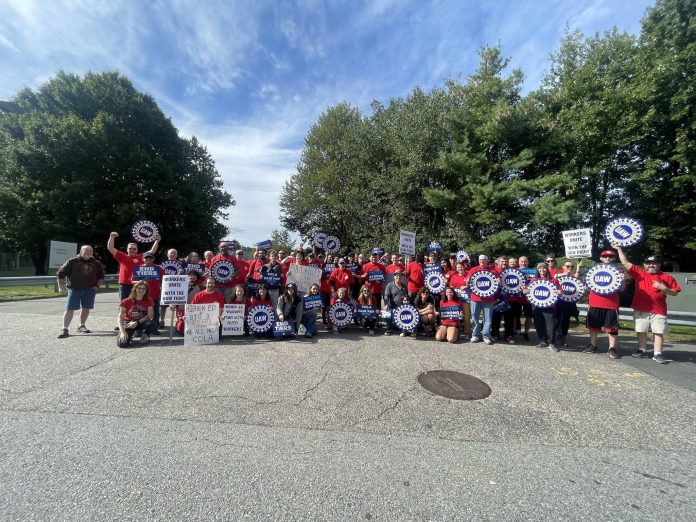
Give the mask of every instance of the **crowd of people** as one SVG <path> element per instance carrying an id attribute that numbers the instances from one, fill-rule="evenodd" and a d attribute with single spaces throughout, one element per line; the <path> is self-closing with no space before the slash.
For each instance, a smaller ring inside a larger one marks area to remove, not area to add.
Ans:
<path id="1" fill-rule="evenodd" d="M 528 256 L 512 257 L 501 255 L 492 260 L 484 254 L 478 256 L 475 266 L 467 256 L 443 255 L 433 252 L 404 257 L 376 249 L 368 256 L 355 252 L 341 257 L 313 249 L 287 252 L 257 248 L 252 259 L 246 260 L 241 249 L 233 253 L 231 245 L 224 241 L 219 244 L 217 253 L 206 251 L 201 257 L 196 251 L 181 259 L 176 249 L 169 249 L 161 264 L 154 264 L 161 237 L 157 236 L 148 251 L 140 254 L 137 243 L 128 243 L 125 253 L 114 246 L 119 233 L 111 232 L 106 247 L 119 264 L 118 346 L 129 347 L 137 334 L 139 343 L 145 343 L 165 326 L 168 309 L 177 332 L 184 334 L 186 306 L 159 306 L 162 278 L 166 273 L 188 274 L 187 304 L 219 303 L 221 315 L 226 303 L 244 304 L 245 313 L 257 304 L 266 305 L 274 311 L 277 321 L 290 323 L 292 335 L 317 336 L 319 319 L 334 335 L 347 326 L 334 325 L 328 311 L 336 302 L 350 303 L 359 310 L 353 322 L 374 336 L 379 328 L 387 335 L 434 337 L 438 341 L 454 343 L 460 340 L 484 344 L 531 342 L 530 333 L 534 326 L 537 346 L 555 352 L 566 346 L 571 317 L 580 320 L 576 303 L 559 300 L 548 306 L 534 306 L 528 298 L 526 284 L 519 295 L 506 295 L 499 292 L 483 296 L 471 291 L 470 281 L 480 270 L 499 275 L 507 268 L 519 269 L 525 276 L 527 284 L 547 279 L 560 296 L 561 287 L 557 278 L 562 275 L 580 277 L 583 262 L 566 261 L 557 267 L 555 256 L 548 255 L 531 269 Z M 642 267 L 632 264 L 620 246 L 612 245 L 613 249 L 600 252 L 600 263 L 615 264 L 617 255 L 628 276 L 636 282 L 632 304 L 638 343 L 634 357 L 649 357 L 647 331 L 653 332 L 653 360 L 663 364 L 663 337 L 667 330 L 666 298 L 682 290 L 674 277 L 660 271 L 660 259 L 655 256 L 646 257 Z M 104 280 L 104 268 L 93 256 L 92 246 L 84 245 L 77 256 L 67 261 L 57 272 L 59 291 L 68 295 L 60 338 L 69 337 L 69 327 L 75 311 L 80 310 L 78 333 L 91 333 L 85 324 L 94 303 L 96 289 Z M 603 330 L 608 336 L 608 357 L 618 358 L 619 296 L 626 282 L 609 295 L 589 291 L 587 321 L 590 341 L 584 353 L 599 353 L 598 336 Z M 292 264 L 315 267 L 321 270 L 321 279 L 302 293 L 288 277 Z M 414 306 L 419 318 L 417 329 L 401 329 L 391 312 L 405 304 Z M 433 292 L 426 285 L 426 275 L 438 271 L 446 281 L 441 290 Z M 230 278 L 217 277 L 214 268 L 221 260 L 228 267 Z M 321 298 L 321 306 L 307 308 L 305 296 Z M 148 274 L 147 278 L 137 279 L 142 272 Z"/>

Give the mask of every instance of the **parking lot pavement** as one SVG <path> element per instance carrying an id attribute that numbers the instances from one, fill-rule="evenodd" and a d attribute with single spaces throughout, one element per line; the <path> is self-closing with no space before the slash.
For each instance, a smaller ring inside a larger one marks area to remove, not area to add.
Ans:
<path id="1" fill-rule="evenodd" d="M 425 338 L 371 337 L 356 328 L 336 336 L 322 333 L 318 339 L 286 341 L 228 338 L 216 346 L 184 347 L 181 338 L 156 337 L 148 346 L 124 350 L 115 346 L 116 295 L 103 294 L 88 324 L 94 333 L 59 339 L 63 299 L 0 303 L 0 409 L 4 458 L 9 464 L 0 474 L 0 515 L 4 519 L 180 519 L 420 519 L 690 519 L 694 513 L 696 347 L 681 344 L 667 347 L 668 365 L 658 365 L 650 360 L 581 354 L 587 338 L 572 336 L 569 349 L 556 353 L 530 345 L 441 344 Z M 451 370 L 478 377 L 492 388 L 490 397 L 475 401 L 456 401 L 432 394 L 418 385 L 417 375 L 430 370 Z M 624 354 L 634 350 L 633 335 L 621 333 Z"/>

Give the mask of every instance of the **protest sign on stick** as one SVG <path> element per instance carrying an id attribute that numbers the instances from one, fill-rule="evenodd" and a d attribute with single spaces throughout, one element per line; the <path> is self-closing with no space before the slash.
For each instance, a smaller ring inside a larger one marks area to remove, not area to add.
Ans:
<path id="1" fill-rule="evenodd" d="M 399 252 L 401 254 L 405 254 L 415 256 L 416 248 L 416 236 L 415 232 L 404 231 L 400 231 Z"/>
<path id="2" fill-rule="evenodd" d="M 184 275 L 166 275 L 163 277 L 160 301 L 160 305 L 185 305 L 186 303 L 188 290 L 188 276 Z"/>
<path id="3" fill-rule="evenodd" d="M 187 304 L 185 310 L 185 318 L 184 341 L 184 346 L 196 346 L 212 344 L 217 344 L 219 341 L 219 306 L 217 302 L 210 304 Z"/>
<path id="4" fill-rule="evenodd" d="M 295 283 L 297 287 L 297 291 L 300 292 L 306 293 L 312 284 L 319 284 L 322 273 L 322 269 L 314 266 L 306 266 L 295 264 L 291 264 L 287 274 L 287 283 Z"/>
<path id="5" fill-rule="evenodd" d="M 562 232 L 564 242 L 566 257 L 570 259 L 591 257 L 592 253 L 592 246 L 591 229 L 586 228 L 584 229 L 580 229 L 565 231 Z"/>

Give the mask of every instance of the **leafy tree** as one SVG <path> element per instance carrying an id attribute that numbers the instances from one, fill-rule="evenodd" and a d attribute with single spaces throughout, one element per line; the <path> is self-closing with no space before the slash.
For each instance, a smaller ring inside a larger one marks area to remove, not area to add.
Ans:
<path id="1" fill-rule="evenodd" d="M 273 247 L 275 251 L 281 250 L 286 253 L 288 253 L 294 250 L 297 242 L 291 238 L 289 230 L 284 229 L 282 230 L 273 230 L 270 237 Z"/>
<path id="2" fill-rule="evenodd" d="M 211 156 L 195 137 L 190 140 L 181 138 L 169 119 L 164 116 L 151 96 L 137 92 L 128 79 L 115 73 L 88 74 L 83 77 L 60 72 L 36 91 L 24 88 L 13 99 L 22 109 L 21 113 L 0 114 L 0 193 L 1 209 L 0 242 L 30 252 L 38 275 L 44 272 L 47 240 L 54 239 L 94 244 L 103 254 L 108 232 L 114 229 L 126 237 L 131 224 L 143 217 L 157 222 L 164 239 L 164 246 L 175 246 L 183 251 L 214 243 L 226 233 L 226 227 L 217 220 L 226 217 L 224 210 L 235 203 L 224 188 Z"/>

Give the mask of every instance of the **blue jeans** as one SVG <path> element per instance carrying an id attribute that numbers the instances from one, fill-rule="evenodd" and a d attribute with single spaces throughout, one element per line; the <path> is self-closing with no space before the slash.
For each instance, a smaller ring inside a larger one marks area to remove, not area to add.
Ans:
<path id="1" fill-rule="evenodd" d="M 317 335 L 317 330 L 316 325 L 317 315 L 316 310 L 308 313 L 303 314 L 301 321 L 301 324 L 305 326 L 307 333 L 311 335 Z"/>
<path id="2" fill-rule="evenodd" d="M 490 339 L 491 335 L 492 321 L 494 302 L 480 302 L 472 300 L 470 304 L 471 312 L 472 336 L 480 338 L 483 329 L 483 339 Z M 479 323 L 479 316 L 482 310 L 483 312 L 483 328 Z"/>

